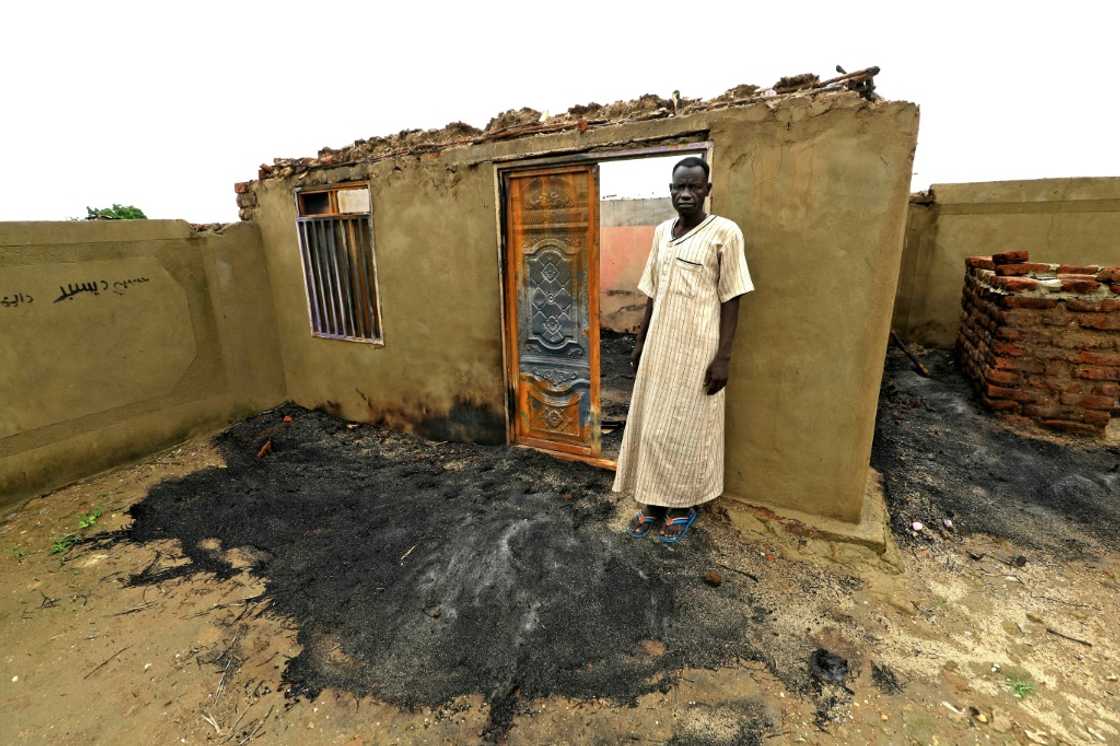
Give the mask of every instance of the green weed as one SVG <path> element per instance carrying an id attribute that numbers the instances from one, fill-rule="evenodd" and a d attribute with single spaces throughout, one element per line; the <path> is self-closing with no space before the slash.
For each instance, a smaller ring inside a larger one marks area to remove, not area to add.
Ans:
<path id="1" fill-rule="evenodd" d="M 1035 691 L 1036 685 L 1028 679 L 1012 678 L 1008 677 L 1008 685 L 1014 696 L 1019 699 L 1023 699 Z"/>
<path id="2" fill-rule="evenodd" d="M 103 514 L 103 510 L 100 508 L 96 508 L 92 511 L 84 514 L 79 514 L 79 529 L 86 529 L 92 527 Z"/>
<path id="3" fill-rule="evenodd" d="M 80 538 L 77 534 L 71 533 L 57 539 L 53 542 L 49 551 L 50 554 L 59 554 L 68 552 L 77 542 Z"/>
<path id="4" fill-rule="evenodd" d="M 76 533 L 69 533 L 57 539 L 53 542 L 49 551 L 50 554 L 63 554 L 69 551 L 81 538 L 80 534 Z M 78 515 L 78 522 L 79 530 L 83 530 L 88 529 L 94 526 L 103 514 L 102 508 L 98 507 L 89 512 Z"/>
<path id="5" fill-rule="evenodd" d="M 11 554 L 17 561 L 21 561 L 27 554 L 26 550 L 20 547 L 15 547 L 11 549 Z"/>

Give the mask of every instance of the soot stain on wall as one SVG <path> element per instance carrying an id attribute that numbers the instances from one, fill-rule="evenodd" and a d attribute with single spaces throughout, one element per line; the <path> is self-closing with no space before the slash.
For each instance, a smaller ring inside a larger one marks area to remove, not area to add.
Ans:
<path id="1" fill-rule="evenodd" d="M 433 412 L 430 407 L 423 405 L 407 408 L 396 405 L 381 405 L 374 402 L 363 390 L 355 388 L 366 409 L 366 422 L 414 433 L 429 440 L 443 442 L 472 443 L 483 445 L 501 445 L 506 443 L 506 428 L 504 414 L 487 405 L 462 396 L 456 397 L 450 408 L 444 413 Z M 333 409 L 323 406 L 324 411 L 335 416 L 342 416 L 342 410 L 336 404 Z"/>

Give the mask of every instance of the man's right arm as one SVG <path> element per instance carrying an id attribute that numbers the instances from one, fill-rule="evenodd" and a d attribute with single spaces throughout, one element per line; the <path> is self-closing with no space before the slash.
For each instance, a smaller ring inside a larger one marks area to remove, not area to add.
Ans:
<path id="1" fill-rule="evenodd" d="M 651 243 L 651 248 L 641 277 L 638 284 L 638 290 L 647 297 L 647 301 L 643 318 L 637 335 L 635 347 L 631 357 L 631 363 L 634 369 L 637 370 L 652 316 L 657 287 L 657 258 L 660 232 L 664 229 L 664 223 L 656 227 Z"/>
<path id="2" fill-rule="evenodd" d="M 653 312 L 654 304 L 653 298 L 647 298 L 647 301 L 643 318 L 637 335 L 635 347 L 631 357 L 631 363 L 633 368 L 637 370 L 643 350 L 646 337 Z"/>

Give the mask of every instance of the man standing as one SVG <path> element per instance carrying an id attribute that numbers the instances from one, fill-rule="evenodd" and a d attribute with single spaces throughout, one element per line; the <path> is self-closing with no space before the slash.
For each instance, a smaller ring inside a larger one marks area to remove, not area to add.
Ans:
<path id="1" fill-rule="evenodd" d="M 628 418 L 620 451 L 613 492 L 633 492 L 640 509 L 630 523 L 629 534 L 640 539 L 660 521 L 659 540 L 667 544 L 683 541 L 697 516 L 696 507 L 719 496 L 723 490 L 724 456 L 724 395 L 738 315 L 740 296 L 754 289 L 746 261 L 742 231 L 733 221 L 705 213 L 705 202 L 711 190 L 709 165 L 701 158 L 689 157 L 674 165 L 669 193 L 678 217 L 660 224 L 655 231 L 651 251 L 638 287 L 648 298 L 632 361 L 637 370 Z"/>

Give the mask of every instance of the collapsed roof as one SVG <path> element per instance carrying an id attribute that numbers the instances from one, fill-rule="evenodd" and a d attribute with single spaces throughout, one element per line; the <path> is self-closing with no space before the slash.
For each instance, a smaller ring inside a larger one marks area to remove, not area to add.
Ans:
<path id="1" fill-rule="evenodd" d="M 664 118 L 691 113 L 746 105 L 762 101 L 767 102 L 853 91 L 870 100 L 876 100 L 874 77 L 880 72 L 876 66 L 821 81 L 815 73 L 784 77 L 767 90 L 748 84 L 739 85 L 714 98 L 706 100 L 685 98 L 676 90 L 668 100 L 652 93 L 629 101 L 619 101 L 606 105 L 595 103 L 574 106 L 561 114 L 545 117 L 539 111 L 526 107 L 505 111 L 492 118 L 483 130 L 457 120 L 440 129 L 424 130 L 405 130 L 393 135 L 358 140 L 341 148 L 323 147 L 315 158 L 276 158 L 272 163 L 259 166 L 258 180 L 283 178 L 317 168 L 341 166 L 436 151 L 448 148 L 576 129 L 582 132 L 590 128 L 629 122 Z"/>

